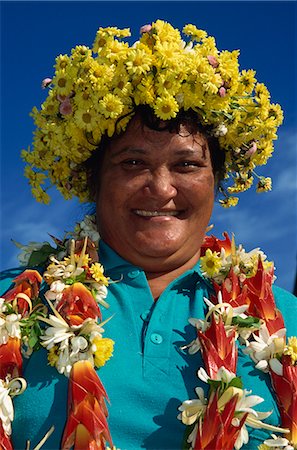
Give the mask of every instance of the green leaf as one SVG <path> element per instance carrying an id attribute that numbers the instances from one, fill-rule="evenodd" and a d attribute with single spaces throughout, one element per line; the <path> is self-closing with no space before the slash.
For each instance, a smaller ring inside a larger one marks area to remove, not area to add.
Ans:
<path id="1" fill-rule="evenodd" d="M 231 381 L 228 385 L 228 387 L 233 386 L 231 387 L 236 387 L 242 389 L 243 389 L 243 385 L 242 381 L 240 377 L 235 377 L 235 378 L 231 380 Z"/>
<path id="2" fill-rule="evenodd" d="M 38 343 L 38 339 L 36 335 L 34 334 L 32 334 L 29 339 L 28 342 L 28 343 L 31 348 L 35 348 L 33 347 Z"/>
<path id="3" fill-rule="evenodd" d="M 248 328 L 252 328 L 250 327 L 256 328 L 260 328 L 261 323 L 259 318 L 251 316 L 249 316 L 246 318 L 241 318 L 240 316 L 236 316 L 232 318 L 232 325 L 238 325 L 239 327 Z"/>
<path id="4" fill-rule="evenodd" d="M 54 254 L 58 251 L 52 247 L 49 243 L 46 243 L 38 250 L 33 251 L 30 256 L 28 263 L 28 265 L 32 267 L 36 266 L 40 266 L 44 265 L 47 261 L 50 255 Z"/>

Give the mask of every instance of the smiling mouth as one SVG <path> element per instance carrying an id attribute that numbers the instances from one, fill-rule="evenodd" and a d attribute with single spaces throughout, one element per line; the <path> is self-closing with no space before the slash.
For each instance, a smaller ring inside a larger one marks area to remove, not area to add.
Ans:
<path id="1" fill-rule="evenodd" d="M 136 209 L 138 210 L 133 210 L 134 213 L 139 216 L 144 217 L 160 217 L 164 216 L 175 217 L 179 215 L 180 215 L 181 211 L 165 211 L 159 210 L 161 211 L 154 211 L 142 210 Z"/>

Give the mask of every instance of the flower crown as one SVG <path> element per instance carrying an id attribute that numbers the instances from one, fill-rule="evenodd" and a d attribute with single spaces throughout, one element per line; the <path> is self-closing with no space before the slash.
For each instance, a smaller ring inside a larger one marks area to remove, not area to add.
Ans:
<path id="1" fill-rule="evenodd" d="M 131 46 L 122 39 L 131 35 L 129 29 L 119 29 L 114 27 L 102 28 L 98 30 L 92 50 L 85 46 L 75 46 L 69 55 L 59 55 L 56 60 L 54 77 L 43 80 L 43 87 L 49 87 L 48 95 L 40 110 L 34 107 L 32 113 L 36 127 L 32 149 L 22 150 L 22 157 L 26 162 L 25 175 L 31 184 L 33 196 L 40 202 L 47 203 L 51 200 L 46 190 L 54 184 L 66 200 L 76 195 L 81 201 L 90 201 L 86 172 L 81 166 L 98 146 L 103 135 L 112 136 L 124 131 L 138 105 L 148 105 L 161 120 L 168 120 L 175 117 L 180 110 L 195 110 L 202 125 L 212 130 L 212 134 L 218 138 L 221 148 L 226 154 L 226 177 L 233 180 L 221 202 L 223 206 L 235 205 L 239 199 L 228 195 L 247 190 L 253 184 L 254 176 L 258 178 L 257 191 L 271 190 L 271 179 L 257 176 L 255 166 L 266 164 L 273 151 L 273 140 L 277 138 L 276 132 L 284 117 L 279 104 L 270 104 L 270 95 L 265 85 L 256 82 L 254 70 L 239 70 L 238 58 L 239 51 L 220 51 L 216 48 L 215 39 L 193 25 L 185 25 L 182 33 L 189 38 L 186 42 L 182 40 L 180 32 L 164 21 L 158 20 L 153 24 L 142 27 L 140 40 Z"/>

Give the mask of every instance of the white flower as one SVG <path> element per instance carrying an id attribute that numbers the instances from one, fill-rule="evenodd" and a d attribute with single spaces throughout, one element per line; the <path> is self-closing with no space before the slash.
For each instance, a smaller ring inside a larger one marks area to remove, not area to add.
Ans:
<path id="1" fill-rule="evenodd" d="M 221 367 L 220 367 L 217 373 L 215 380 L 224 382 L 225 383 L 230 383 L 236 376 L 235 374 L 227 369 L 223 366 Z M 210 378 L 204 368 L 201 367 L 198 371 L 197 373 L 198 377 L 199 378 L 207 384 L 209 379 L 210 381 Z"/>
<path id="2" fill-rule="evenodd" d="M 225 124 L 221 123 L 213 130 L 213 134 L 215 137 L 219 137 L 227 135 L 228 129 Z"/>
<path id="3" fill-rule="evenodd" d="M 82 351 L 86 350 L 88 346 L 88 342 L 87 339 L 82 336 L 78 336 L 74 337 L 70 340 L 71 344 L 71 348 L 72 350 L 70 354 L 70 358 L 71 358 L 75 355 L 77 355 L 82 349 Z"/>
<path id="4" fill-rule="evenodd" d="M 6 328 L 9 336 L 13 338 L 17 338 L 20 339 L 21 337 L 21 332 L 19 320 L 21 319 L 21 315 L 19 314 L 11 314 L 6 316 Z"/>
<path id="5" fill-rule="evenodd" d="M 283 376 L 283 366 L 280 361 L 277 358 L 273 358 L 269 360 L 269 365 L 271 370 L 275 373 L 280 376 Z"/>
<path id="6" fill-rule="evenodd" d="M 63 290 L 64 290 L 66 286 L 61 280 L 57 280 L 53 282 L 52 282 L 50 286 L 50 288 L 45 294 L 45 296 L 47 300 L 59 302 L 61 299 L 63 294 Z"/>
<path id="7" fill-rule="evenodd" d="M 269 360 L 273 358 L 275 354 L 279 352 L 283 349 L 284 343 L 284 339 L 286 332 L 285 328 L 281 329 L 277 332 L 271 335 L 270 336 L 268 329 L 264 323 L 259 330 L 259 337 L 253 333 L 254 341 L 248 342 L 247 347 L 244 351 L 244 353 L 249 354 L 253 361 L 257 363 L 255 367 L 264 372 L 269 372 Z"/>
<path id="8" fill-rule="evenodd" d="M 178 419 L 182 421 L 185 425 L 191 425 L 195 423 L 200 416 L 204 414 L 207 404 L 207 400 L 205 397 L 203 389 L 199 387 L 196 387 L 195 391 L 198 397 L 198 399 L 184 401 L 178 409 L 182 413 L 178 415 Z"/>
<path id="9" fill-rule="evenodd" d="M 23 266 L 27 266 L 32 253 L 39 250 L 45 245 L 49 245 L 47 241 L 41 242 L 36 242 L 32 241 L 27 245 L 23 245 L 15 241 L 14 240 L 15 245 L 22 250 L 20 254 L 18 255 L 18 259 L 21 265 Z"/>
<path id="10" fill-rule="evenodd" d="M 209 323 L 205 320 L 193 318 L 189 318 L 191 319 L 188 319 L 188 322 L 198 330 L 201 330 L 203 333 L 209 327 Z M 180 348 L 184 349 L 188 348 L 188 353 L 190 354 L 194 354 L 198 352 L 200 350 L 201 346 L 199 338 L 198 337 L 195 339 L 189 344 Z"/>
<path id="11" fill-rule="evenodd" d="M 106 308 L 109 308 L 109 304 L 103 300 L 107 297 L 108 291 L 107 287 L 104 285 L 100 285 L 99 283 L 95 282 L 96 283 L 92 283 L 92 287 L 95 291 L 95 298 L 96 302 L 102 305 Z"/>
<path id="12" fill-rule="evenodd" d="M 67 345 L 64 346 L 64 348 L 60 349 L 58 359 L 56 365 L 57 370 L 60 374 L 64 374 L 65 376 L 69 376 L 72 367 L 72 363 L 70 359 L 69 352 L 68 342 L 67 340 Z M 65 343 L 66 345 L 66 340 Z"/>
<path id="13" fill-rule="evenodd" d="M 204 301 L 208 307 L 209 311 L 208 315 L 210 315 L 213 311 L 221 316 L 227 330 L 231 326 L 232 322 L 232 318 L 238 316 L 244 318 L 248 317 L 244 313 L 248 308 L 247 304 L 242 305 L 237 307 L 233 307 L 228 303 L 223 302 L 222 295 L 221 291 L 219 291 L 217 297 L 217 304 L 212 303 L 208 298 L 204 297 Z"/>
<path id="14" fill-rule="evenodd" d="M 22 315 L 18 315 L 13 313 L 0 318 L 0 345 L 2 344 L 6 344 L 8 341 L 9 337 L 16 338 L 21 338 L 21 331 L 19 321 Z"/>
<path id="15" fill-rule="evenodd" d="M 293 446 L 289 445 L 289 443 L 288 439 L 277 436 L 273 434 L 272 435 L 272 439 L 268 439 L 264 441 L 264 444 L 274 449 L 275 450 L 294 450 Z"/>
<path id="16" fill-rule="evenodd" d="M 0 345 L 2 344 L 6 344 L 8 341 L 8 337 L 9 339 L 8 333 L 6 327 L 6 322 L 5 318 L 0 317 Z"/>
<path id="17" fill-rule="evenodd" d="M 6 300 L 4 298 L 0 298 L 0 312 L 4 313 L 5 311 L 6 313 L 7 307 L 5 303 Z"/>
<path id="18" fill-rule="evenodd" d="M 83 220 L 77 225 L 75 229 L 76 233 L 75 238 L 77 240 L 80 238 L 88 236 L 95 244 L 97 244 L 100 238 L 97 228 L 95 215 L 86 215 Z"/>
<path id="19" fill-rule="evenodd" d="M 9 388 L 7 388 L 2 380 L 0 380 L 0 420 L 2 424 L 4 430 L 7 435 L 11 435 L 11 421 L 12 423 L 14 417 L 13 404 L 11 398 L 9 394 Z"/>
<path id="20" fill-rule="evenodd" d="M 60 343 L 65 342 L 65 345 L 68 345 L 68 339 L 74 335 L 74 333 L 64 319 L 57 317 L 54 315 L 50 315 L 48 319 L 42 319 L 47 322 L 50 326 L 45 331 L 44 335 L 40 337 L 44 342 L 40 343 L 49 350 L 56 344 Z"/>

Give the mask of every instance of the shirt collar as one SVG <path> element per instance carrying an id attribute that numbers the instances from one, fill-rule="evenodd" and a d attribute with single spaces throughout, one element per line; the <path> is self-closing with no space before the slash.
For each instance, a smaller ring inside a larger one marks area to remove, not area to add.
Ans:
<path id="1" fill-rule="evenodd" d="M 134 265 L 123 258 L 117 253 L 107 244 L 100 238 L 99 245 L 99 260 L 102 265 L 107 273 L 111 271 L 114 272 L 125 272 L 133 270 L 133 269 L 138 270 L 143 270 L 142 268 Z M 211 282 L 206 278 L 202 275 L 200 261 L 198 261 L 193 268 L 184 273 L 188 275 L 192 273 L 196 273 L 207 285 L 211 286 Z"/>

